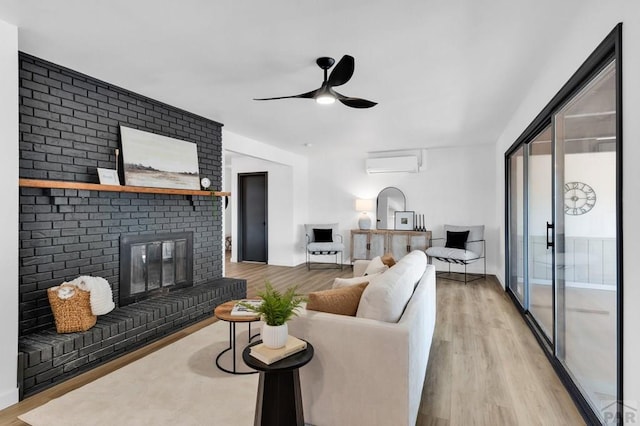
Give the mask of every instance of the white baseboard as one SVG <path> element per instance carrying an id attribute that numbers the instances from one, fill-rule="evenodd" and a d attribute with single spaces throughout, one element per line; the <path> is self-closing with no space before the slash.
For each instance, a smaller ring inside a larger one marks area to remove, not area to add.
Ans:
<path id="1" fill-rule="evenodd" d="M 15 404 L 19 401 L 19 387 L 14 388 L 0 393 L 0 410 L 1 410 Z"/>

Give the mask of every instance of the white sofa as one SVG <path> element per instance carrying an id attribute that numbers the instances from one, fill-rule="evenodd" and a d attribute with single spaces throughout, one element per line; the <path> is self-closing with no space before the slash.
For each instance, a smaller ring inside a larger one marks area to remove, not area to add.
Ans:
<path id="1" fill-rule="evenodd" d="M 431 343 L 435 326 L 436 308 L 435 267 L 427 264 L 425 252 L 414 251 L 400 260 L 396 265 L 372 280 L 363 294 L 356 317 L 338 315 L 304 309 L 298 316 L 289 322 L 289 334 L 308 340 L 315 347 L 315 355 L 311 362 L 299 370 L 305 422 L 317 426 L 331 425 L 336 426 L 378 425 L 385 426 L 415 425 L 419 408 Z M 373 319 L 358 317 L 368 290 L 375 283 L 394 281 L 394 286 L 407 280 L 415 288 L 398 322 L 387 322 Z M 362 272 L 366 265 L 359 261 L 354 267 L 354 272 Z"/>

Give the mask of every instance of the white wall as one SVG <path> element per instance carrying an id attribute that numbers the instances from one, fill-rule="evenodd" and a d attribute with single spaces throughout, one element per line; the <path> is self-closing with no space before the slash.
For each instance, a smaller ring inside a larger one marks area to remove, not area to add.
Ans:
<path id="1" fill-rule="evenodd" d="M 232 231 L 231 226 L 232 222 L 231 209 L 230 207 L 225 209 L 223 200 L 223 204 L 222 208 L 224 209 L 224 225 L 223 232 L 225 237 L 230 236 Z M 223 173 L 224 178 L 223 185 L 223 191 L 230 192 L 231 190 L 232 178 L 232 174 L 231 167 L 225 167 Z"/>
<path id="2" fill-rule="evenodd" d="M 485 235 L 487 242 L 487 263 L 488 273 L 495 273 L 495 263 L 498 250 L 499 214 L 496 210 L 496 197 L 494 191 L 495 149 L 493 145 L 476 145 L 468 147 L 457 147 L 426 150 L 424 171 L 418 173 L 366 175 L 364 164 L 367 153 L 349 158 L 333 157 L 329 154 L 314 158 L 309 164 L 309 186 L 311 195 L 309 201 L 309 223 L 339 223 L 341 232 L 345 239 L 348 255 L 350 247 L 350 230 L 358 228 L 359 212 L 355 211 L 355 198 L 375 199 L 379 191 L 388 186 L 395 186 L 405 193 L 406 209 L 424 215 L 427 229 L 432 230 L 434 237 L 443 237 L 443 224 L 475 225 L 483 223 L 486 227 Z M 477 263 L 470 270 L 474 271 L 482 269 Z M 373 211 L 372 220 L 375 229 L 376 217 Z"/>
<path id="3" fill-rule="evenodd" d="M 223 150 L 234 153 L 231 159 L 231 169 L 229 186 L 232 196 L 227 217 L 230 221 L 232 241 L 237 241 L 237 224 L 235 219 L 237 210 L 237 173 L 268 172 L 268 263 L 273 265 L 296 266 L 304 261 L 304 253 L 299 243 L 304 234 L 301 229 L 301 224 L 306 220 L 308 207 L 307 162 L 306 158 L 223 129 Z M 233 243 L 232 248 L 231 261 L 237 261 L 237 244 Z"/>
<path id="4" fill-rule="evenodd" d="M 640 223 L 637 219 L 637 212 L 640 208 L 640 168 L 638 164 L 640 157 L 640 122 L 637 118 L 640 114 L 640 28 L 640 3 L 634 0 L 620 0 L 605 2 L 590 0 L 584 2 L 577 12 L 582 16 L 575 27 L 567 29 L 566 37 L 548 48 L 553 50 L 551 59 L 545 64 L 537 64 L 540 71 L 538 79 L 532 83 L 529 93 L 515 112 L 496 145 L 496 162 L 495 187 L 497 195 L 498 212 L 502 212 L 504 204 L 504 153 L 528 125 L 551 99 L 618 22 L 623 22 L 623 154 L 623 183 L 624 259 L 623 346 L 624 367 L 623 374 L 624 398 L 640 407 L 640 364 L 637 360 L 637 354 L 640 350 L 640 336 L 636 330 L 640 320 L 640 289 L 637 278 L 640 274 L 640 264 L 636 260 L 640 254 Z M 499 255 L 497 259 L 499 277 L 504 284 L 504 219 L 500 219 Z"/>
<path id="5" fill-rule="evenodd" d="M 267 229 L 268 235 L 268 264 L 273 265 L 294 266 L 295 243 L 296 227 L 291 225 L 294 223 L 293 216 L 294 209 L 292 196 L 293 188 L 292 182 L 293 180 L 292 167 L 250 157 L 234 157 L 232 161 L 232 179 L 231 190 L 232 194 L 238 194 L 237 177 L 239 173 L 267 172 L 267 194 L 268 210 L 267 219 L 268 225 Z M 236 223 L 232 217 L 232 241 L 238 241 Z M 238 261 L 238 244 L 233 244 L 232 253 L 232 261 Z M 231 208 L 232 212 L 237 212 L 238 197 L 233 197 Z"/>
<path id="6" fill-rule="evenodd" d="M 493 145 L 431 149 L 426 152 L 424 171 L 413 174 L 366 174 L 364 166 L 366 153 L 351 157 L 335 157 L 326 152 L 310 155 L 311 160 L 225 130 L 223 132 L 223 146 L 225 150 L 243 154 L 239 157 L 234 155 L 231 160 L 232 171 L 228 188 L 233 194 L 237 194 L 237 173 L 265 171 L 269 172 L 269 227 L 269 263 L 290 266 L 301 264 L 305 260 L 303 224 L 308 223 L 338 223 L 346 244 L 345 263 L 349 261 L 350 229 L 357 229 L 359 212 L 355 211 L 355 198 L 376 199 L 379 191 L 388 186 L 396 186 L 404 192 L 407 200 L 407 208 L 425 216 L 427 228 L 433 231 L 435 237 L 443 237 L 443 224 L 484 224 L 486 228 L 488 273 L 494 273 L 498 249 L 499 221 L 494 188 L 495 153 Z M 237 239 L 237 228 L 233 222 L 237 208 L 237 197 L 232 196 L 230 206 L 232 238 Z M 238 260 L 233 244 L 232 261 Z M 476 264 L 470 270 L 479 271 L 482 265 Z M 375 227 L 375 212 L 371 212 L 373 227 Z"/>
<path id="7" fill-rule="evenodd" d="M 2 276 L 0 283 L 0 300 L 2 304 L 0 308 L 0 355 L 0 409 L 16 403 L 18 399 L 17 375 L 18 302 L 18 136 L 18 28 L 0 20 L 0 142 L 3 148 L 0 158 L 0 190 L 3 206 L 0 210 L 0 225 L 2 240 L 0 247 L 0 269 Z"/>

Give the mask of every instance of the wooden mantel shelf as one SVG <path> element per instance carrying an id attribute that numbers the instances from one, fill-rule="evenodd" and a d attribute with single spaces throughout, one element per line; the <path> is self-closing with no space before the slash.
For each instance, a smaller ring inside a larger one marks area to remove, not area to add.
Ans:
<path id="1" fill-rule="evenodd" d="M 181 195 L 212 196 L 231 196 L 230 192 L 177 189 L 131 186 L 107 185 L 66 181 L 27 179 L 20 178 L 18 182 L 20 187 L 46 188 L 65 189 L 87 190 L 117 192 L 142 193 Z"/>

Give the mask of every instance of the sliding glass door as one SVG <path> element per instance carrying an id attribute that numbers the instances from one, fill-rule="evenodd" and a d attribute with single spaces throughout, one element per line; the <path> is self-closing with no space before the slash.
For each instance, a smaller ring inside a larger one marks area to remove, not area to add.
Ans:
<path id="1" fill-rule="evenodd" d="M 556 354 L 594 408 L 599 409 L 616 400 L 617 345 L 616 322 L 617 314 L 616 191 L 616 98 L 615 86 L 616 64 L 612 62 L 554 115 L 555 135 L 557 205 L 554 239 L 556 243 L 556 284 L 558 335 Z"/>
<path id="2" fill-rule="evenodd" d="M 620 358 L 619 319 L 621 269 L 620 174 L 620 86 L 615 49 L 619 34 L 615 31 L 608 38 L 610 53 L 603 49 L 592 63 L 586 62 L 587 70 L 572 79 L 506 154 L 507 234 L 507 287 L 565 383 L 590 423 L 610 421 L 620 406 L 621 395 L 619 362 Z"/>
<path id="3" fill-rule="evenodd" d="M 537 135 L 528 146 L 528 199 L 528 255 L 528 289 L 529 310 L 547 339 L 552 342 L 554 330 L 553 311 L 553 254 L 550 231 L 553 220 L 553 191 L 553 167 L 551 131 L 551 126 L 547 126 L 544 130 Z"/>
<path id="4" fill-rule="evenodd" d="M 509 179 L 508 180 L 508 191 L 510 203 L 508 212 L 509 220 L 509 269 L 510 273 L 508 284 L 512 292 L 518 299 L 521 304 L 525 304 L 524 281 L 524 260 L 526 256 L 524 249 L 524 202 L 525 198 L 524 191 L 524 154 L 525 146 L 521 146 L 512 154 L 507 163 Z"/>

